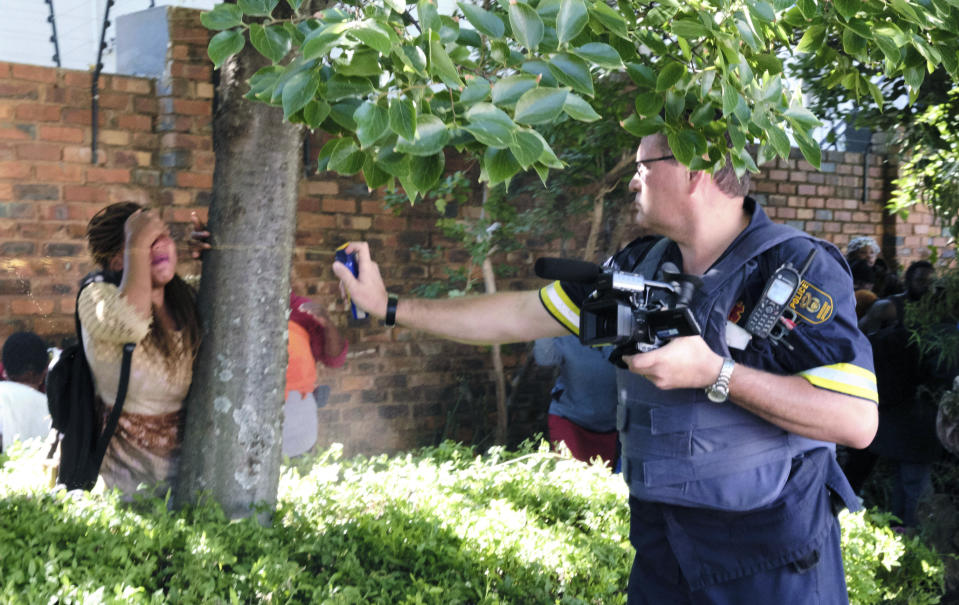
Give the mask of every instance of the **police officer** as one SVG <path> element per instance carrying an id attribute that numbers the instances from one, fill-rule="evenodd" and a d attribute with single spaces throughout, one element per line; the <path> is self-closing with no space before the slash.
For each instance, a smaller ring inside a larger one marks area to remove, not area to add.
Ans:
<path id="1" fill-rule="evenodd" d="M 772 223 L 748 193 L 748 181 L 737 179 L 730 165 L 712 174 L 687 169 L 673 157 L 663 135 L 642 138 L 636 157 L 637 171 L 631 182 L 639 225 L 666 238 L 640 238 L 609 260 L 610 267 L 656 278 L 667 260 L 704 281 L 690 303 L 703 335 L 676 338 L 656 350 L 623 357 L 628 369 L 617 371 L 619 398 L 618 421 L 625 479 L 630 489 L 631 541 L 637 552 L 628 586 L 629 603 L 739 603 L 763 600 L 796 603 L 847 603 L 836 511 L 843 505 L 856 506 L 855 498 L 835 460 L 835 443 L 860 448 L 872 441 L 877 424 L 875 379 L 869 345 L 857 328 L 851 276 L 837 248 L 796 230 Z M 522 341 L 579 331 L 579 308 L 590 288 L 558 281 L 538 291 L 508 292 L 450 300 L 419 300 L 389 296 L 366 243 L 354 243 L 347 249 L 358 253 L 359 277 L 337 262 L 333 267 L 355 303 L 384 320 L 461 341 L 489 343 Z M 799 268 L 815 249 L 816 254 L 789 304 L 797 318 L 780 342 L 752 336 L 743 327 L 772 274 L 786 262 Z"/>

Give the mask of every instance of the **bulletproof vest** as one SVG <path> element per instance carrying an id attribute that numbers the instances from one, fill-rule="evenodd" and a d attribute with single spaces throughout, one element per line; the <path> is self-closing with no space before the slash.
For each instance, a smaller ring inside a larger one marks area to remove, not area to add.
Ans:
<path id="1" fill-rule="evenodd" d="M 622 448 L 622 471 L 632 496 L 644 500 L 694 507 L 737 511 L 754 509 L 772 502 L 779 494 L 789 475 L 793 456 L 823 446 L 834 450 L 835 445 L 802 437 L 788 432 L 728 401 L 719 404 L 709 401 L 703 388 L 660 390 L 642 376 L 620 369 L 617 373 L 618 401 L 617 422 Z M 702 329 L 702 337 L 714 352 L 731 357 L 725 336 L 728 314 L 741 295 L 747 277 L 759 267 L 758 258 L 762 253 L 787 240 L 799 237 L 815 240 L 798 230 L 766 220 L 748 230 L 702 278 L 703 284 L 692 299 L 692 310 Z M 662 280 L 660 263 L 669 240 L 661 240 L 652 248 L 636 271 L 649 279 Z"/>

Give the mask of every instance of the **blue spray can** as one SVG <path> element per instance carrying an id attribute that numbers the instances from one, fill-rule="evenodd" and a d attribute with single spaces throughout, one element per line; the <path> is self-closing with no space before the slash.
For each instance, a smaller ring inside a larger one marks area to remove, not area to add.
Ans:
<path id="1" fill-rule="evenodd" d="M 336 249 L 335 254 L 335 260 L 340 262 L 346 266 L 352 273 L 354 277 L 358 276 L 358 266 L 355 253 L 347 253 L 345 250 L 349 242 Z M 353 319 L 358 320 L 365 320 L 367 317 L 367 313 L 361 309 L 357 308 L 355 304 L 350 300 L 350 306 Z"/>

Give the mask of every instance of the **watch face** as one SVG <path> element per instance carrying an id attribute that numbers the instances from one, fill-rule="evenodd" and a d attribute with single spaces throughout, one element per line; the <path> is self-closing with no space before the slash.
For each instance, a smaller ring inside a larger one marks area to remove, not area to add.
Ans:
<path id="1" fill-rule="evenodd" d="M 713 402 L 720 403 L 726 401 L 728 394 L 728 390 L 719 388 L 714 385 L 706 388 L 706 393 L 709 400 Z"/>

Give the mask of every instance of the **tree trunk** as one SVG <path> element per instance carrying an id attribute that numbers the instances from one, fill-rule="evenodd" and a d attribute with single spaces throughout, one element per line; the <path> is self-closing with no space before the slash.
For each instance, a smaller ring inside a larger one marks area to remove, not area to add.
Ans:
<path id="1" fill-rule="evenodd" d="M 498 444 L 506 444 L 508 433 L 508 410 L 507 406 L 505 373 L 502 359 L 501 348 L 500 344 L 494 344 L 491 349 L 492 363 L 494 372 L 497 407 L 497 421 L 495 439 Z M 492 262 L 488 256 L 484 260 L 482 266 L 486 294 L 492 294 L 496 292 L 495 274 L 493 268 Z"/>
<path id="2" fill-rule="evenodd" d="M 289 302 L 291 261 L 301 163 L 302 129 L 284 121 L 281 109 L 243 99 L 249 77 L 267 62 L 250 46 L 224 64 L 218 89 L 219 105 L 214 115 L 213 138 L 216 161 L 209 219 L 212 249 L 205 254 L 198 304 L 202 321 L 203 339 L 188 400 L 185 437 L 174 501 L 180 506 L 195 502 L 205 494 L 215 499 L 231 519 L 249 516 L 255 503 L 275 505 L 281 459 L 282 417 L 287 359 L 287 313 Z"/>

